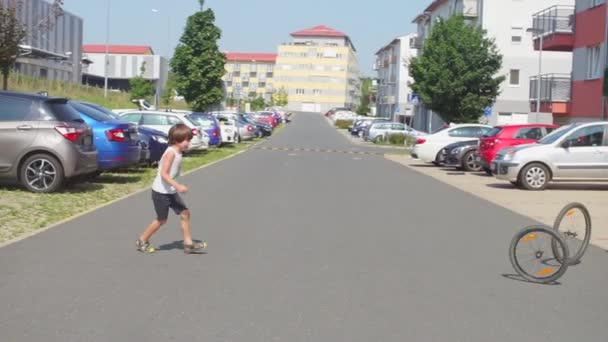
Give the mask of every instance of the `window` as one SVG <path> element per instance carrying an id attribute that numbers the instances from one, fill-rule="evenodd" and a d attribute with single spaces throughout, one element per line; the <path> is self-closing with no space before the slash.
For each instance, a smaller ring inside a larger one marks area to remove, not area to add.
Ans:
<path id="1" fill-rule="evenodd" d="M 40 78 L 43 79 L 47 79 L 48 77 L 48 69 L 44 68 L 40 68 L 39 75 Z"/>
<path id="2" fill-rule="evenodd" d="M 392 124 L 392 130 L 403 131 L 405 131 L 405 125 L 401 124 Z"/>
<path id="3" fill-rule="evenodd" d="M 259 88 L 264 88 L 266 85 L 266 83 L 264 82 L 259 82 L 258 85 Z"/>
<path id="4" fill-rule="evenodd" d="M 164 125 L 168 125 L 168 121 L 166 116 L 165 115 L 157 114 L 145 114 L 147 115 L 143 115 L 142 125 L 152 125 L 157 126 Z"/>
<path id="5" fill-rule="evenodd" d="M 182 123 L 182 119 L 181 121 L 179 118 L 172 116 L 167 116 L 167 118 L 168 124 L 172 126 L 178 124 Z"/>
<path id="6" fill-rule="evenodd" d="M 257 72 L 250 72 L 249 75 L 251 77 L 257 77 Z"/>
<path id="7" fill-rule="evenodd" d="M 25 100 L 16 98 L 8 97 L 0 97 L 0 121 L 22 121 L 26 119 L 29 115 L 31 111 L 32 102 Z"/>
<path id="8" fill-rule="evenodd" d="M 248 81 L 244 81 L 243 83 L 242 81 L 242 87 L 249 87 L 249 82 Z"/>
<path id="9" fill-rule="evenodd" d="M 600 146 L 603 144 L 605 125 L 597 125 L 595 126 L 590 126 L 582 128 L 576 131 L 570 136 L 566 139 L 571 145 L 571 147 L 583 147 Z"/>
<path id="10" fill-rule="evenodd" d="M 520 81 L 520 70 L 518 69 L 511 69 L 510 71 L 510 75 L 509 84 L 512 86 L 518 86 Z"/>
<path id="11" fill-rule="evenodd" d="M 233 76 L 236 77 L 240 77 L 240 71 L 235 71 L 234 73 L 233 71 Z"/>
<path id="12" fill-rule="evenodd" d="M 313 95 L 320 95 L 322 94 L 322 90 L 320 89 L 313 89 Z"/>
<path id="13" fill-rule="evenodd" d="M 587 48 L 586 53 L 587 53 L 586 60 L 587 71 L 586 78 L 589 79 L 595 79 L 600 77 L 600 46 L 598 45 L 596 46 Z"/>
<path id="14" fill-rule="evenodd" d="M 318 58 L 323 58 L 324 57 L 323 53 L 317 53 L 316 56 Z"/>
<path id="15" fill-rule="evenodd" d="M 226 87 L 231 87 L 232 85 L 232 81 L 227 81 L 226 83 Z"/>
<path id="16" fill-rule="evenodd" d="M 273 76 L 273 72 L 267 72 L 266 75 L 267 78 L 272 78 Z"/>
<path id="17" fill-rule="evenodd" d="M 517 131 L 513 138 L 517 139 L 521 139 L 538 140 L 543 137 L 542 129 L 539 127 L 529 127 L 525 128 L 522 128 Z"/>
<path id="18" fill-rule="evenodd" d="M 512 27 L 511 30 L 511 40 L 512 44 L 521 44 L 523 39 L 522 40 L 523 34 L 523 28 L 521 27 Z"/>
<path id="19" fill-rule="evenodd" d="M 241 69 L 241 65 L 237 63 L 235 65 L 234 63 L 233 71 L 240 71 Z"/>
<path id="20" fill-rule="evenodd" d="M 299 95 L 304 95 L 305 93 L 304 89 L 296 89 L 296 94 Z"/>
<path id="21" fill-rule="evenodd" d="M 589 7 L 591 8 L 599 5 L 603 3 L 605 1 L 603 0 L 589 0 Z"/>
<path id="22" fill-rule="evenodd" d="M 140 120 L 142 115 L 139 113 L 129 113 L 131 114 L 126 114 L 122 116 L 121 115 L 121 120 L 122 120 L 133 123 L 138 124 L 140 123 Z"/>
<path id="23" fill-rule="evenodd" d="M 257 70 L 257 64 L 254 64 L 250 65 L 250 72 L 256 72 Z"/>
<path id="24" fill-rule="evenodd" d="M 477 138 L 488 132 L 490 128 L 471 126 L 473 127 L 461 127 L 453 129 L 447 133 L 451 137 L 466 137 Z"/>

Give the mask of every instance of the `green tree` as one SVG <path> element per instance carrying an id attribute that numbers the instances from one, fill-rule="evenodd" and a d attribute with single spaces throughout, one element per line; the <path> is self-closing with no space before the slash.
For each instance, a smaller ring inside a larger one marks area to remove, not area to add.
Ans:
<path id="1" fill-rule="evenodd" d="M 226 73 L 224 68 L 226 60 L 224 54 L 220 52 L 217 43 L 221 36 L 221 30 L 214 24 L 215 18 L 214 12 L 210 9 L 203 9 L 204 0 L 199 0 L 201 10 L 189 17 L 179 44 L 170 63 L 176 77 L 176 89 L 182 95 L 195 111 L 201 111 L 218 104 L 223 100 L 224 96 L 222 76 Z"/>
<path id="2" fill-rule="evenodd" d="M 8 85 L 8 77 L 11 69 L 19 55 L 19 45 L 28 34 L 36 39 L 39 36 L 34 33 L 40 31 L 40 35 L 53 29 L 57 17 L 63 15 L 62 5 L 64 0 L 53 0 L 49 11 L 33 27 L 33 32 L 27 32 L 24 25 L 19 21 L 24 0 L 10 0 L 8 1 L 0 1 L 0 71 L 3 77 L 3 89 L 7 91 Z"/>
<path id="3" fill-rule="evenodd" d="M 140 75 L 137 76 L 129 80 L 130 88 L 130 99 L 133 100 L 144 99 L 149 100 L 151 95 L 152 97 L 155 93 L 155 90 L 152 84 L 147 80 L 143 76 L 145 72 L 145 62 L 143 62 L 140 68 Z"/>
<path id="4" fill-rule="evenodd" d="M 361 91 L 361 100 L 360 104 L 357 108 L 356 113 L 360 115 L 367 115 L 370 111 L 370 102 L 372 79 L 370 78 L 365 78 L 362 80 Z"/>
<path id="5" fill-rule="evenodd" d="M 426 107 L 438 113 L 445 121 L 457 123 L 478 122 L 484 108 L 492 105 L 499 94 L 500 84 L 505 80 L 505 76 L 495 76 L 502 66 L 502 57 L 496 47 L 494 40 L 486 37 L 486 32 L 479 27 L 467 24 L 462 16 L 454 16 L 445 21 L 441 20 L 436 23 L 424 45 L 422 56 L 411 58 L 409 70 L 415 82 L 411 86 L 413 91 L 417 93 Z"/>
<path id="6" fill-rule="evenodd" d="M 167 80 L 161 99 L 162 104 L 168 107 L 170 107 L 172 103 L 173 97 L 175 94 L 175 77 L 174 73 L 170 71 L 168 74 Z"/>
<path id="7" fill-rule="evenodd" d="M 266 105 L 264 98 L 260 96 L 259 96 L 250 102 L 251 108 L 254 111 L 258 111 L 263 109 L 267 106 Z"/>
<path id="8" fill-rule="evenodd" d="M 287 92 L 283 86 L 279 90 L 272 95 L 272 104 L 276 106 L 281 106 L 279 107 L 286 106 L 288 103 L 288 96 Z"/>

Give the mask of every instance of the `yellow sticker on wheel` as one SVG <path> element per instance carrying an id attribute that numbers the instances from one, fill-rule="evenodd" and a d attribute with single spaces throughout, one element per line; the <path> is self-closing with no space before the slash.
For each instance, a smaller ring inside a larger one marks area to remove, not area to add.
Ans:
<path id="1" fill-rule="evenodd" d="M 530 234 L 521 239 L 522 242 L 528 242 L 537 238 L 537 235 L 535 234 Z"/>
<path id="2" fill-rule="evenodd" d="M 537 275 L 544 276 L 548 275 L 553 273 L 555 271 L 551 268 L 546 268 L 537 272 Z"/>

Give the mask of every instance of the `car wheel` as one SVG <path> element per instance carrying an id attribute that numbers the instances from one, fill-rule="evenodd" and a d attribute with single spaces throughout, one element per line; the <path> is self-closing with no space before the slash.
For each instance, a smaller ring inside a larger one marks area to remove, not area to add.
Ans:
<path id="1" fill-rule="evenodd" d="M 466 153 L 465 154 L 462 159 L 462 166 L 465 171 L 473 172 L 477 172 L 481 170 L 481 165 L 477 164 L 475 161 L 475 151 L 470 151 Z"/>
<path id="2" fill-rule="evenodd" d="M 237 135 L 234 139 L 234 140 L 237 144 L 241 142 L 241 138 L 240 135 Z"/>
<path id="3" fill-rule="evenodd" d="M 484 172 L 485 171 L 487 175 L 492 176 L 493 176 L 493 173 L 491 169 L 489 168 L 484 168 Z"/>
<path id="4" fill-rule="evenodd" d="M 442 151 L 438 152 L 436 156 L 434 161 L 432 161 L 432 165 L 433 164 L 436 166 L 440 166 L 441 164 L 440 159 L 441 161 L 441 152 Z"/>
<path id="5" fill-rule="evenodd" d="M 550 180 L 550 175 L 549 171 L 545 165 L 538 163 L 531 163 L 523 168 L 520 172 L 518 179 L 518 181 L 523 188 L 527 190 L 544 190 L 547 186 Z"/>
<path id="6" fill-rule="evenodd" d="M 23 186 L 29 191 L 37 193 L 48 193 L 56 191 L 63 183 L 64 179 L 64 172 L 61 164 L 57 159 L 47 154 L 34 154 L 26 159 L 22 164 L 19 174 L 20 180 Z"/>

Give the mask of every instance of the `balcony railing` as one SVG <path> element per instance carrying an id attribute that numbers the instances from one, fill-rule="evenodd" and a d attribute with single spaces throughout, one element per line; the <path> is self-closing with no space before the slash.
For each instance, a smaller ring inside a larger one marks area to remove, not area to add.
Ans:
<path id="1" fill-rule="evenodd" d="M 535 31 L 533 35 L 534 39 L 535 39 L 541 35 L 545 36 L 550 34 L 561 33 L 573 34 L 573 29 L 575 8 L 574 6 L 560 5 L 555 5 L 533 15 L 533 27 Z"/>
<path id="2" fill-rule="evenodd" d="M 568 112 L 568 104 L 571 99 L 571 76 L 568 74 L 546 74 L 540 76 L 540 96 L 541 108 L 544 111 L 558 113 L 564 113 Z M 532 110 L 536 110 L 536 105 L 538 98 L 538 84 L 539 80 L 538 76 L 530 77 L 530 102 Z"/>

